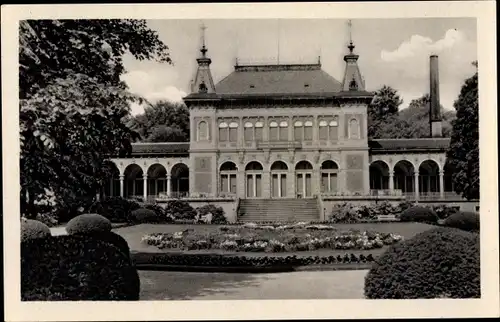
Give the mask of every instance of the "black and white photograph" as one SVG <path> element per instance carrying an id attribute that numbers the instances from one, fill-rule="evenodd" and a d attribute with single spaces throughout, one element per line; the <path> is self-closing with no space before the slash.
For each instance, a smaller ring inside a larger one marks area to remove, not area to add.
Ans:
<path id="1" fill-rule="evenodd" d="M 71 5 L 33 17 L 36 7 L 17 9 L 18 20 L 8 22 L 14 41 L 8 66 L 2 45 L 4 235 L 12 239 L 14 266 L 5 270 L 6 280 L 17 274 L 18 285 L 10 300 L 22 305 L 67 305 L 89 303 L 123 305 L 123 318 L 151 318 L 135 304 L 178 305 L 187 317 L 204 307 L 221 310 L 227 300 L 236 307 L 288 301 L 296 314 L 308 305 L 339 306 L 335 300 L 350 300 L 351 309 L 391 307 L 388 300 L 434 300 L 436 307 L 460 315 L 455 300 L 473 300 L 462 305 L 476 315 L 498 314 L 498 201 L 496 175 L 496 74 L 493 30 L 486 36 L 484 26 L 495 25 L 491 1 L 457 3 L 458 8 L 470 3 L 470 16 L 431 10 L 441 2 L 421 2 L 430 13 L 382 17 L 384 3 L 372 4 L 375 11 L 359 10 L 361 3 L 297 3 L 295 7 L 311 5 L 311 14 L 293 17 L 293 4 L 258 4 L 244 13 L 250 4 L 160 5 L 156 8 L 130 4 L 96 13 L 98 5 L 71 11 Z M 407 301 L 406 306 L 416 316 L 417 308 Z M 2 10 L 2 35 L 4 31 L 6 13 Z M 239 318 L 253 319 L 251 311 Z M 12 321 L 31 315 L 25 312 Z M 67 319 L 91 318 L 71 315 Z"/>

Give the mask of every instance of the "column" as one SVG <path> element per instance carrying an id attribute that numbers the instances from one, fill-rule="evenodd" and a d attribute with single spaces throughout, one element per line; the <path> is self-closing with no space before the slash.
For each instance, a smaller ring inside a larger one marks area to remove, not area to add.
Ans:
<path id="1" fill-rule="evenodd" d="M 171 198 L 171 175 L 169 174 L 168 173 L 166 177 L 167 181 L 166 180 L 167 187 L 167 197 Z"/>
<path id="2" fill-rule="evenodd" d="M 391 193 L 391 196 L 394 190 L 394 171 L 389 171 L 389 189 Z"/>
<path id="3" fill-rule="evenodd" d="M 278 178 L 277 182 L 278 186 L 278 197 L 280 197 L 280 198 L 284 196 L 282 196 L 281 185 L 281 178 L 282 174 L 280 173 L 278 173 L 277 178 Z"/>
<path id="4" fill-rule="evenodd" d="M 257 176 L 256 174 L 252 174 L 253 182 L 253 197 L 256 197 L 257 195 L 257 182 L 256 180 Z"/>
<path id="5" fill-rule="evenodd" d="M 147 182 L 148 182 L 147 179 L 148 179 L 147 175 L 144 175 L 143 178 L 143 194 L 144 200 L 146 203 L 148 195 Z"/>
<path id="6" fill-rule="evenodd" d="M 414 183 L 415 199 L 418 203 L 419 197 L 419 175 L 418 171 L 414 173 Z"/>
<path id="7" fill-rule="evenodd" d="M 444 171 L 439 171 L 439 181 L 440 197 L 442 199 L 444 199 Z"/>
<path id="8" fill-rule="evenodd" d="M 124 175 L 120 175 L 119 177 L 120 181 L 120 197 L 124 198 Z"/>

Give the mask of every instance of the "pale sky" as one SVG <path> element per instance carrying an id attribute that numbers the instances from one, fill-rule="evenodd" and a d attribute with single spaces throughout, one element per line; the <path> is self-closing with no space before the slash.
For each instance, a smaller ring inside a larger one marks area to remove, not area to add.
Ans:
<path id="1" fill-rule="evenodd" d="M 236 56 L 240 63 L 277 63 L 278 53 L 280 63 L 315 63 L 320 55 L 323 70 L 342 82 L 344 68 L 343 55 L 347 52 L 348 34 L 347 19 L 288 19 L 284 20 L 268 19 L 250 19 L 228 20 L 148 20 L 149 27 L 159 32 L 160 39 L 168 46 L 174 65 L 146 61 L 140 62 L 129 56 L 125 56 L 125 66 L 128 72 L 122 77 L 128 84 L 132 92 L 140 94 L 152 101 L 160 99 L 179 101 L 190 91 L 189 84 L 196 70 L 196 58 L 200 55 L 201 35 L 200 24 L 205 23 L 208 55 L 212 60 L 211 70 L 215 83 L 228 75 L 234 68 Z M 401 107 L 407 107 L 411 100 L 429 92 L 429 54 L 439 54 L 439 67 L 441 104 L 447 109 L 452 109 L 464 80 L 475 72 L 471 62 L 477 59 L 476 18 L 414 18 L 410 19 L 352 19 L 352 38 L 356 47 L 355 51 L 360 57 L 358 62 L 368 90 L 376 90 L 386 84 L 397 89 L 404 101 Z M 141 106 L 133 106 L 132 114 L 142 112 Z"/>

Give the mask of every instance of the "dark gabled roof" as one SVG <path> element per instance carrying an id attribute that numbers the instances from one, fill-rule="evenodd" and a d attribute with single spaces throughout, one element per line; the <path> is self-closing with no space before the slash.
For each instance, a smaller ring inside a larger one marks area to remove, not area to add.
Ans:
<path id="1" fill-rule="evenodd" d="M 166 143 L 155 142 L 151 143 L 132 143 L 132 155 L 157 155 L 180 154 L 188 154 L 190 145 L 188 142 L 182 142 Z"/>
<path id="2" fill-rule="evenodd" d="M 450 138 L 421 138 L 417 139 L 375 139 L 368 142 L 371 151 L 375 152 L 379 151 L 383 152 L 394 151 L 410 151 L 433 150 L 437 150 L 442 151 L 446 150 L 449 146 L 450 142 Z"/>
<path id="3" fill-rule="evenodd" d="M 279 93 L 283 94 L 318 93 L 332 93 L 341 91 L 342 84 L 337 80 L 321 69 L 321 64 L 292 64 L 288 65 L 251 65 L 235 66 L 235 70 L 216 85 L 216 93 L 222 95 L 226 94 L 233 95 L 259 94 L 262 95 Z"/>

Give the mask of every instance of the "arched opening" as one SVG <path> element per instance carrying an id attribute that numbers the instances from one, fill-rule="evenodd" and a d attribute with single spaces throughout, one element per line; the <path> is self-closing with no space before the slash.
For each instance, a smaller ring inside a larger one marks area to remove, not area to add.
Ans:
<path id="1" fill-rule="evenodd" d="M 208 140 L 209 136 L 208 135 L 208 126 L 206 121 L 200 121 L 198 125 L 198 141 L 203 141 Z"/>
<path id="2" fill-rule="evenodd" d="M 260 163 L 256 161 L 252 161 L 247 164 L 245 168 L 246 188 L 246 198 L 257 198 L 262 197 L 262 182 L 263 168 Z"/>
<path id="3" fill-rule="evenodd" d="M 189 170 L 188 166 L 182 163 L 178 163 L 173 166 L 171 172 L 171 196 L 178 198 L 184 197 L 188 196 L 189 192 Z"/>
<path id="4" fill-rule="evenodd" d="M 312 173 L 313 167 L 310 162 L 306 161 L 301 161 L 296 164 L 295 168 L 296 176 L 296 194 L 297 198 L 303 198 L 312 196 Z"/>
<path id="5" fill-rule="evenodd" d="M 124 172 L 124 178 L 125 182 L 124 189 L 124 196 L 127 198 L 143 198 L 144 194 L 144 189 L 143 170 L 139 165 L 135 164 L 130 164 L 132 165 L 127 166 Z"/>
<path id="6" fill-rule="evenodd" d="M 320 171 L 321 173 L 321 193 L 332 194 L 338 191 L 338 165 L 334 161 L 328 160 L 322 163 Z"/>
<path id="7" fill-rule="evenodd" d="M 147 173 L 148 177 L 148 197 L 156 197 L 166 192 L 167 190 L 167 172 L 164 166 L 158 163 L 151 165 L 148 169 Z"/>
<path id="8" fill-rule="evenodd" d="M 358 120 L 353 118 L 349 122 L 349 138 L 352 139 L 359 139 L 360 137 L 359 132 L 360 132 L 359 128 L 359 124 Z"/>
<path id="9" fill-rule="evenodd" d="M 405 160 L 403 160 L 396 163 L 394 167 L 394 188 L 400 190 L 408 196 L 413 196 L 415 191 L 414 186 L 414 177 L 415 169 L 412 163 Z"/>
<path id="10" fill-rule="evenodd" d="M 439 193 L 440 189 L 439 184 L 440 184 L 439 179 L 439 165 L 435 161 L 431 160 L 426 160 L 420 164 L 419 169 L 419 193 L 422 195 Z"/>
<path id="11" fill-rule="evenodd" d="M 236 164 L 230 161 L 227 161 L 220 166 L 220 174 L 219 172 L 220 180 L 219 191 L 221 195 L 235 195 L 237 192 L 237 169 Z"/>
<path id="12" fill-rule="evenodd" d="M 383 161 L 378 160 L 371 163 L 369 168 L 370 180 L 370 190 L 389 190 L 389 168 L 387 164 Z"/>
<path id="13" fill-rule="evenodd" d="M 107 174 L 106 178 L 107 178 L 102 187 L 100 191 L 100 195 L 104 198 L 120 196 L 120 173 L 115 163 L 110 161 L 105 161 L 103 165 L 103 171 Z"/>
<path id="14" fill-rule="evenodd" d="M 287 176 L 288 166 L 284 162 L 280 161 L 275 161 L 271 166 L 271 197 L 276 198 L 281 198 L 286 197 L 287 193 Z"/>

